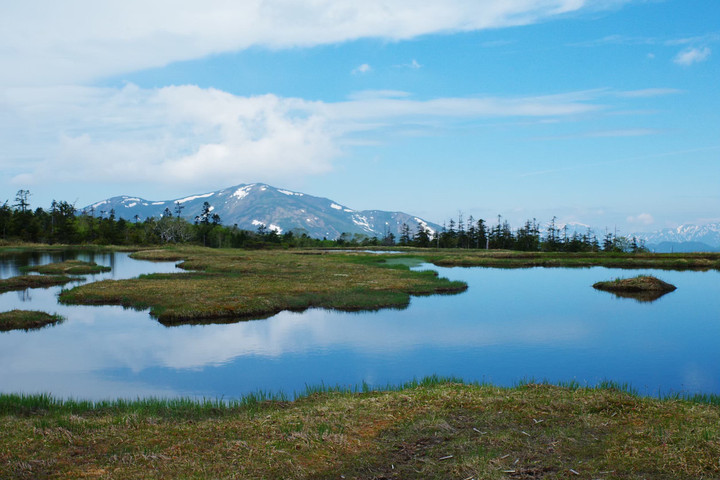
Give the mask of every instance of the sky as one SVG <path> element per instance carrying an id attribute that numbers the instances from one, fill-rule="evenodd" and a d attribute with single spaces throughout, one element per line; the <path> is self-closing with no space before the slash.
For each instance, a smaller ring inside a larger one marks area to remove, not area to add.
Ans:
<path id="1" fill-rule="evenodd" d="M 0 202 L 13 203 L 18 189 L 29 190 L 31 206 L 48 208 L 53 199 L 72 202 L 79 208 L 117 194 L 167 200 L 241 184 L 258 182 L 328 198 L 354 209 L 404 211 L 438 223 L 463 215 L 494 221 L 500 214 L 516 227 L 528 219 L 614 228 L 620 234 L 720 221 L 720 2 L 712 0 L 307 0 L 166 0 L 162 1 L 28 0 L 0 3 Z"/>

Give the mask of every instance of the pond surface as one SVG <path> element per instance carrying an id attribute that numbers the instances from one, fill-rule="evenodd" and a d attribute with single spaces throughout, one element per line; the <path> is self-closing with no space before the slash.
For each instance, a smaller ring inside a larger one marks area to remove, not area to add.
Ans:
<path id="1" fill-rule="evenodd" d="M 676 392 L 720 393 L 720 272 L 633 271 L 601 268 L 571 269 L 532 268 L 528 269 L 442 268 L 426 265 L 452 280 L 465 280 L 470 288 L 462 294 L 412 298 L 409 309 L 359 313 L 349 313 L 312 309 L 302 313 L 283 312 L 269 319 L 219 325 L 164 327 L 143 311 L 126 310 L 116 306 L 66 306 L 57 304 L 58 287 L 0 294 L 0 312 L 17 308 L 42 310 L 63 315 L 67 320 L 60 325 L 30 332 L 19 331 L 0 333 L 0 392 L 49 392 L 56 396 L 93 399 L 142 396 L 232 398 L 260 390 L 292 394 L 320 384 L 352 386 L 365 382 L 378 387 L 435 374 L 510 386 L 522 380 L 574 381 L 592 385 L 604 380 L 630 384 L 643 394 L 654 395 Z M 88 276 L 88 280 L 134 277 L 141 273 L 177 271 L 173 264 L 135 261 L 123 253 L 90 254 L 69 252 L 62 258 L 43 256 L 0 258 L 0 276 L 13 276 L 20 265 L 78 258 L 114 267 L 111 273 Z M 590 287 L 597 281 L 650 273 L 677 286 L 677 290 L 651 303 L 623 299 Z"/>

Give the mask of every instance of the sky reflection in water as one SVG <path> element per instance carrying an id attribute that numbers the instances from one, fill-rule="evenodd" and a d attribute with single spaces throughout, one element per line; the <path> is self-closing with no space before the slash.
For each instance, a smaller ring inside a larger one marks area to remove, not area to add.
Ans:
<path id="1" fill-rule="evenodd" d="M 594 384 L 605 379 L 629 383 L 646 395 L 675 391 L 720 393 L 720 354 L 715 346 L 720 335 L 720 281 L 718 272 L 680 272 L 626 271 L 601 268 L 579 269 L 452 269 L 432 267 L 448 278 L 468 281 L 469 289 L 463 294 L 413 298 L 409 309 L 361 313 L 349 313 L 312 309 L 302 313 L 283 312 L 269 319 L 219 325 L 164 327 L 146 313 L 115 306 L 59 306 L 55 299 L 61 287 L 0 294 L 0 312 L 16 308 L 45 310 L 68 318 L 63 324 L 37 331 L 0 333 L 0 392 L 50 392 L 58 396 L 96 399 L 153 395 L 233 398 L 256 390 L 302 392 L 306 385 L 395 384 L 436 373 L 509 386 L 523 379 L 566 381 Z M 642 303 L 592 289 L 593 282 L 651 272 L 679 289 L 652 303 Z M 120 253 L 93 258 L 99 263 L 114 266 L 111 273 L 93 278 L 126 278 L 150 271 L 175 272 L 172 263 L 137 262 Z M 3 277 L 10 270 L 6 264 L 0 268 Z"/>

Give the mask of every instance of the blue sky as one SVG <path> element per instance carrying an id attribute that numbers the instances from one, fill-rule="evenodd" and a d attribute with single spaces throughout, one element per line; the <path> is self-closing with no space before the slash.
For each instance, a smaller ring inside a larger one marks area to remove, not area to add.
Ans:
<path id="1" fill-rule="evenodd" d="M 260 182 L 326 197 L 355 209 L 402 210 L 439 223 L 460 213 L 493 220 L 500 214 L 518 226 L 526 219 L 571 221 L 627 233 L 720 220 L 720 2 L 692 0 L 578 0 L 430 1 L 296 2 L 287 0 L 194 2 L 190 1 L 60 2 L 30 1 L 0 6 L 0 145 L 0 201 L 13 199 L 17 189 L 30 189 L 32 205 L 47 207 L 53 198 L 83 206 L 110 196 L 128 194 L 152 200 L 175 198 L 238 184 Z"/>

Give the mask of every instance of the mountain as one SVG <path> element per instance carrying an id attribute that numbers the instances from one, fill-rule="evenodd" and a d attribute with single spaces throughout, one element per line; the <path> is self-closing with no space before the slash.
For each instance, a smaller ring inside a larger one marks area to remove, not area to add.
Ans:
<path id="1" fill-rule="evenodd" d="M 643 240 L 648 248 L 657 252 L 665 252 L 720 251 L 720 223 L 713 223 L 702 225 L 693 225 L 687 224 L 681 225 L 675 228 L 668 228 L 649 233 L 640 233 L 634 234 L 637 238 Z"/>
<path id="2" fill-rule="evenodd" d="M 202 212 L 204 202 L 210 203 L 212 214 L 218 214 L 224 225 L 237 225 L 240 229 L 255 230 L 262 224 L 280 233 L 293 230 L 299 233 L 303 232 L 312 237 L 334 239 L 345 233 L 382 237 L 388 232 L 398 237 L 403 223 L 409 226 L 411 234 L 415 233 L 420 225 L 432 232 L 439 230 L 441 226 L 405 213 L 374 210 L 357 211 L 328 199 L 277 188 L 264 184 L 256 183 L 239 185 L 212 192 L 164 201 L 152 201 L 137 197 L 121 196 L 110 198 L 85 207 L 84 211 L 93 210 L 96 215 L 100 212 L 107 216 L 112 209 L 117 217 L 132 221 L 142 221 L 150 217 L 161 218 L 167 209 L 175 216 L 177 205 L 182 207 L 181 216 L 191 222 Z"/>

